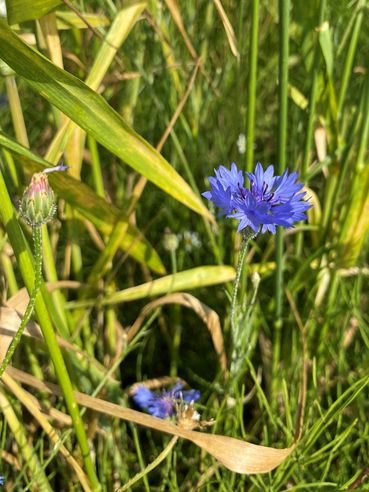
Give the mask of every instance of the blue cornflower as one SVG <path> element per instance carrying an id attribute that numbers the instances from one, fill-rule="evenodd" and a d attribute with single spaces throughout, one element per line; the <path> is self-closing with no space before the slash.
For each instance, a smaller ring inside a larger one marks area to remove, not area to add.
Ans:
<path id="1" fill-rule="evenodd" d="M 305 192 L 299 192 L 303 187 L 302 183 L 297 182 L 298 174 L 285 171 L 282 176 L 274 175 L 274 168 L 271 164 L 265 171 L 260 163 L 257 164 L 254 173 L 245 173 L 250 183 L 249 188 L 243 186 L 244 182 L 242 171 L 238 171 L 237 167 L 233 162 L 231 171 L 222 166 L 215 173 L 216 177 L 209 177 L 212 191 L 203 193 L 204 197 L 212 201 L 217 207 L 221 208 L 221 215 L 225 215 L 230 218 L 235 218 L 239 220 L 238 232 L 249 226 L 256 233 L 269 231 L 275 234 L 277 225 L 288 228 L 293 226 L 294 222 L 306 219 L 306 211 L 312 206 L 309 202 L 304 200 Z"/>
<path id="2" fill-rule="evenodd" d="M 218 208 L 222 209 L 221 215 L 226 215 L 232 212 L 234 199 L 238 194 L 240 189 L 242 189 L 244 182 L 244 178 L 241 171 L 238 170 L 236 164 L 232 163 L 230 170 L 221 165 L 218 170 L 215 170 L 216 177 L 209 177 L 209 181 L 213 190 L 202 193 L 203 196 L 214 203 Z"/>
<path id="3" fill-rule="evenodd" d="M 146 387 L 142 385 L 138 385 L 132 397 L 136 404 L 140 407 L 146 410 L 153 416 L 163 419 L 172 416 L 175 412 L 175 405 L 178 400 L 182 400 L 188 402 L 199 400 L 201 393 L 197 390 L 190 390 L 182 391 L 184 385 L 181 383 L 176 383 L 173 388 L 168 391 L 162 391 L 161 394 L 157 394 Z"/>
<path id="4" fill-rule="evenodd" d="M 0 476 L 0 486 L 3 486 L 5 481 L 5 477 L 1 475 Z"/>

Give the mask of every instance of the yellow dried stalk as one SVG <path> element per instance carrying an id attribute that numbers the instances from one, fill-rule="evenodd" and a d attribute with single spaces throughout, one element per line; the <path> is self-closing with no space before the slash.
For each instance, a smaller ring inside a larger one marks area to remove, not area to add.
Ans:
<path id="1" fill-rule="evenodd" d="M 251 474 L 266 473 L 272 470 L 282 463 L 291 453 L 295 447 L 295 444 L 287 448 L 280 449 L 258 445 L 223 435 L 207 434 L 201 432 L 183 429 L 170 422 L 130 409 L 124 408 L 116 404 L 78 392 L 74 392 L 76 401 L 81 405 L 101 413 L 125 420 L 176 436 L 189 440 L 214 457 L 224 466 L 234 472 L 244 474 Z M 9 366 L 6 372 L 15 379 L 43 391 L 56 395 L 61 396 L 61 391 L 58 385 L 43 382 L 29 374 Z"/>

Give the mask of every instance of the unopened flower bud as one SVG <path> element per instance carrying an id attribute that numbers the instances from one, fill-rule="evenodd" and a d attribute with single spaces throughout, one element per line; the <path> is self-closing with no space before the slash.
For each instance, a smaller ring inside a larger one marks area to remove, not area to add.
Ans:
<path id="1" fill-rule="evenodd" d="M 164 247 L 167 251 L 172 252 L 176 251 L 179 243 L 178 238 L 175 234 L 171 232 L 169 228 L 166 228 L 164 234 L 163 243 Z"/>
<path id="2" fill-rule="evenodd" d="M 34 227 L 46 223 L 52 219 L 56 211 L 55 198 L 54 193 L 48 182 L 48 178 L 47 175 L 41 172 L 33 175 L 30 184 L 24 191 L 20 206 L 20 212 L 25 221 L 30 225 Z"/>

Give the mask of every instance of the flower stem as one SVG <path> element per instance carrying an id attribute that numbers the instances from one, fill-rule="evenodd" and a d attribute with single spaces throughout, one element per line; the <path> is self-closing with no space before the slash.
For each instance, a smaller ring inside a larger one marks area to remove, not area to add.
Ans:
<path id="1" fill-rule="evenodd" d="M 40 226 L 35 226 L 33 229 L 34 255 L 35 263 L 35 270 L 34 285 L 29 298 L 29 301 L 23 316 L 19 327 L 14 337 L 3 361 L 0 367 L 0 378 L 11 360 L 16 348 L 20 341 L 25 328 L 31 317 L 34 310 L 37 293 L 39 292 L 42 281 L 42 231 Z"/>
<path id="2" fill-rule="evenodd" d="M 237 306 L 238 294 L 244 262 L 246 255 L 249 241 L 257 234 L 250 228 L 248 227 L 242 231 L 242 240 L 239 258 L 236 270 L 236 275 L 234 283 L 232 296 L 231 303 L 231 326 L 232 342 L 232 346 L 233 356 L 237 346 L 237 341 L 239 329 L 237 318 L 238 311 Z"/>
<path id="3" fill-rule="evenodd" d="M 97 491 L 101 489 L 94 467 L 85 430 L 76 401 L 72 384 L 58 343 L 47 307 L 46 301 L 48 300 L 46 289 L 42 285 L 39 292 L 43 295 L 37 295 L 35 301 L 35 309 L 41 330 L 42 330 L 45 342 L 64 396 L 68 411 L 72 419 L 76 437 L 78 441 L 85 466 L 86 472 L 90 480 L 92 490 Z M 11 245 L 16 256 L 20 271 L 25 284 L 29 292 L 33 289 L 35 275 L 32 257 L 15 214 L 13 205 L 11 200 L 2 174 L 0 169 L 0 220 L 4 225 Z"/>

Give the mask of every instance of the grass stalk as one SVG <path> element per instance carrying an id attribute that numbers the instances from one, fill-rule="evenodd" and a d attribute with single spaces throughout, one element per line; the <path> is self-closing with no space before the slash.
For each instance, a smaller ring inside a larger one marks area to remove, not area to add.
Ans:
<path id="1" fill-rule="evenodd" d="M 259 16 L 259 0 L 252 0 L 252 14 L 250 37 L 249 60 L 248 98 L 247 122 L 246 139 L 246 165 L 247 171 L 251 172 L 253 170 L 254 150 L 255 119 L 256 97 L 257 66 L 258 50 L 258 38 Z"/>
<path id="2" fill-rule="evenodd" d="M 3 389 L 0 389 L 0 408 L 19 447 L 22 456 L 27 467 L 29 468 L 34 489 L 32 490 L 41 490 L 47 492 L 52 492 L 52 489 L 36 454 L 34 449 L 29 440 L 24 427 L 22 423 L 16 414 Z"/>
<path id="3" fill-rule="evenodd" d="M 100 159 L 99 155 L 98 148 L 96 141 L 93 137 L 89 136 L 87 140 L 89 149 L 91 155 L 92 175 L 93 173 L 94 187 L 96 192 L 98 196 L 105 197 L 105 193 Z"/>
<path id="4" fill-rule="evenodd" d="M 148 466 L 129 480 L 124 486 L 119 489 L 119 492 L 123 492 L 127 490 L 137 482 L 143 478 L 154 469 L 167 457 L 178 440 L 178 436 L 174 436 L 170 441 L 163 451 L 159 454 L 157 458 L 151 462 Z"/>
<path id="5" fill-rule="evenodd" d="M 286 166 L 286 157 L 288 102 L 288 68 L 289 46 L 290 3 L 289 0 L 279 0 L 279 73 L 278 96 L 279 103 L 278 126 L 278 174 L 282 174 Z M 278 365 L 280 356 L 281 332 L 281 324 L 283 296 L 283 270 L 284 266 L 283 255 L 283 230 L 278 226 L 276 238 L 276 271 L 275 282 L 276 290 L 275 295 L 276 307 L 275 312 L 276 316 L 275 321 L 275 337 L 273 345 L 273 373 L 275 376 Z M 279 379 L 273 378 L 274 382 Z"/>
<path id="6" fill-rule="evenodd" d="M 94 490 L 100 490 L 99 483 L 94 468 L 90 453 L 88 441 L 78 407 L 74 396 L 73 387 L 67 371 L 61 351 L 57 342 L 54 330 L 43 296 L 37 295 L 35 303 L 35 309 L 41 329 L 63 393 L 69 413 L 72 419 L 74 428 L 84 461 L 86 472 Z M 0 202 L 2 205 L 0 209 L 0 214 L 1 220 L 4 225 L 18 262 L 19 268 L 28 291 L 31 293 L 34 285 L 35 275 L 31 254 L 15 214 L 11 200 L 8 193 L 2 173 L 0 173 Z"/>
<path id="7" fill-rule="evenodd" d="M 16 137 L 19 143 L 20 143 L 26 147 L 29 147 L 29 143 L 20 100 L 15 78 L 13 75 L 8 75 L 5 79 L 9 103 L 13 124 Z"/>
<path id="8" fill-rule="evenodd" d="M 364 13 L 363 14 L 362 2 L 360 2 L 359 10 L 356 17 L 350 40 L 348 51 L 346 56 L 345 61 L 344 67 L 341 79 L 341 84 L 338 99 L 338 117 L 340 120 L 342 116 L 342 112 L 344 105 L 345 99 L 347 95 L 347 89 L 350 76 L 352 72 L 352 68 L 356 51 Z"/>
<path id="9" fill-rule="evenodd" d="M 49 282 L 58 282 L 58 276 L 54 260 L 54 256 L 48 232 L 46 225 L 42 225 L 43 233 L 43 256 L 45 276 Z M 52 298 L 55 306 L 56 311 L 58 312 L 59 318 L 62 322 L 59 326 L 59 332 L 67 339 L 69 335 L 69 329 L 67 316 L 65 310 L 65 299 L 61 291 L 58 289 L 51 293 Z"/>
<path id="10" fill-rule="evenodd" d="M 305 143 L 303 164 L 301 172 L 301 180 L 307 185 L 308 173 L 308 168 L 310 161 L 311 150 L 313 139 L 313 133 L 316 114 L 315 110 L 316 106 L 318 91 L 318 80 L 320 57 L 321 48 L 320 47 L 318 34 L 316 34 L 312 75 L 312 80 L 309 98 L 308 119 Z M 318 28 L 323 23 L 324 19 L 326 4 L 326 0 L 321 0 L 320 4 L 318 20 Z"/>
<path id="11" fill-rule="evenodd" d="M 4 251 L 0 252 L 0 264 L 8 285 L 9 291 L 10 296 L 13 296 L 18 290 L 17 281 L 14 272 L 12 263 L 10 259 Z"/>

